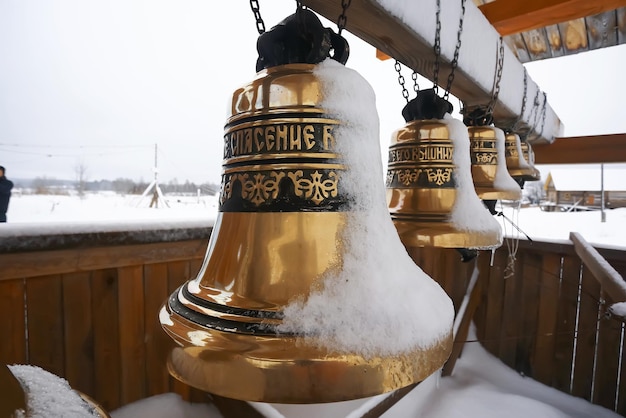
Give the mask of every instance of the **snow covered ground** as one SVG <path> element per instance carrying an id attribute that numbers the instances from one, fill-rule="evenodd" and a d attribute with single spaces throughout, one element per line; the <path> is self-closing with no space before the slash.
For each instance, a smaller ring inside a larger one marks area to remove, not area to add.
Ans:
<path id="1" fill-rule="evenodd" d="M 202 222 L 214 220 L 217 215 L 217 196 L 166 196 L 169 207 L 150 208 L 150 197 L 141 198 L 137 195 L 121 195 L 111 192 L 105 192 L 86 194 L 82 199 L 74 195 L 32 195 L 16 190 L 11 198 L 8 215 L 8 224 L 14 229 L 31 224 L 64 224 L 75 223 L 104 224 L 117 223 L 130 224 L 134 221 L 155 222 L 197 221 Z M 499 207 L 507 218 L 512 221 L 533 240 L 569 240 L 569 232 L 579 232 L 589 242 L 595 245 L 626 248 L 626 208 L 606 210 L 606 222 L 601 222 L 601 215 L 599 211 L 582 212 L 543 212 L 537 207 L 522 208 L 518 212 L 509 206 Z M 511 223 L 502 217 L 497 217 L 508 236 L 517 234 Z"/>
<path id="2" fill-rule="evenodd" d="M 478 417 L 485 418 L 506 416 L 510 418 L 534 416 L 541 417 L 618 417 L 614 413 L 581 400 L 564 394 L 517 374 L 488 353 L 478 343 L 469 344 L 451 377 L 439 379 L 433 375 L 385 414 L 386 418 L 425 417 L 433 418 Z M 42 228 L 53 225 L 73 228 L 119 225 L 131 225 L 135 222 L 154 222 L 156 226 L 162 223 L 211 222 L 217 216 L 217 198 L 213 196 L 166 196 L 170 207 L 149 208 L 150 198 L 140 200 L 138 196 L 125 196 L 109 193 L 88 194 L 81 199 L 77 196 L 29 195 L 16 190 L 11 200 L 8 216 L 9 223 L 0 225 L 0 236 L 19 234 L 21 229 L 38 225 Z M 506 217 L 516 222 L 519 228 L 535 240 L 567 240 L 570 231 L 580 232 L 588 241 L 596 245 L 626 248 L 626 209 L 607 210 L 605 223 L 601 223 L 600 212 L 576 212 L 570 213 L 544 212 L 534 207 L 522 209 L 518 213 L 506 206 L 503 210 Z M 136 402 L 111 413 L 113 418 L 160 417 L 221 417 L 214 407 L 206 405 L 192 405 L 182 401 L 176 394 L 166 394 Z M 261 407 L 268 417 L 318 417 L 322 409 L 324 416 L 350 416 L 350 411 L 358 410 L 364 401 L 352 401 L 321 406 L 272 405 L 272 410 L 266 405 Z M 505 232 L 512 233 L 513 229 L 509 222 L 504 222 Z"/>

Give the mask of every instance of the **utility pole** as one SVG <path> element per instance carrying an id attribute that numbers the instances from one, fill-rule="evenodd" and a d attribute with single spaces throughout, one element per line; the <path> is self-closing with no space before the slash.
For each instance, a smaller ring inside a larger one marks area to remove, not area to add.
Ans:
<path id="1" fill-rule="evenodd" d="M 604 165 L 603 163 L 599 166 L 601 166 L 601 221 L 602 223 L 606 222 L 605 203 L 604 181 Z"/>
<path id="2" fill-rule="evenodd" d="M 168 208 L 170 206 L 164 198 L 158 182 L 158 170 L 157 149 L 157 145 L 155 142 L 154 151 L 154 179 L 148 186 L 143 193 L 140 199 L 140 203 L 144 197 L 148 195 L 149 191 L 152 190 L 152 198 L 150 204 L 150 208 L 154 207 L 158 209 L 159 205 L 159 201 L 165 204 Z"/>

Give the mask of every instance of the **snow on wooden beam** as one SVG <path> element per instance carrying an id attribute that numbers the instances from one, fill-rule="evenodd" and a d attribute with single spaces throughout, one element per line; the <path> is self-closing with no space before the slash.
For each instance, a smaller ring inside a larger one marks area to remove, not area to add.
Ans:
<path id="1" fill-rule="evenodd" d="M 509 35 L 560 23 L 613 10 L 626 5 L 625 0 L 511 0 L 499 0 L 478 6 L 479 8 L 495 29 L 503 36 Z"/>
<path id="2" fill-rule="evenodd" d="M 408 1 L 401 2 L 388 0 L 360 0 L 352 2 L 346 13 L 347 19 L 346 30 L 352 33 L 388 55 L 395 58 L 428 79 L 432 80 L 435 57 L 433 50 L 436 21 L 436 0 Z M 491 99 L 496 63 L 496 53 L 499 43 L 499 35 L 472 1 L 467 1 L 465 19 L 458 65 L 451 93 L 462 100 L 467 108 L 487 105 Z M 508 127 L 518 120 L 522 108 L 524 69 L 509 47 L 504 45 L 505 55 L 500 94 L 494 112 L 495 125 L 502 128 Z M 555 136 L 561 136 L 563 129 L 561 122 L 548 103 L 545 109 L 545 118 L 534 116 L 543 109 L 543 96 L 535 82 L 528 76 L 527 105 L 518 125 L 524 131 L 531 130 L 527 138 L 533 142 L 552 142 Z M 441 69 L 439 75 L 439 84 L 445 86 L 455 48 L 461 11 L 459 2 L 441 1 Z M 335 23 L 342 12 L 341 1 L 333 0 L 302 0 L 303 4 Z M 537 109 L 533 109 L 534 99 L 539 95 L 541 104 Z"/>
<path id="3" fill-rule="evenodd" d="M 533 144 L 533 150 L 535 157 L 535 164 L 568 164 L 591 163 L 626 163 L 626 134 L 613 134 L 607 135 L 572 137 L 557 138 L 552 144 Z"/>

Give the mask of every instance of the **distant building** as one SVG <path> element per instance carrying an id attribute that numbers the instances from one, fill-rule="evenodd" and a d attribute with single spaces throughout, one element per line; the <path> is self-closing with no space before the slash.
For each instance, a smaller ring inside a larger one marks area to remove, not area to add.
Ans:
<path id="1" fill-rule="evenodd" d="M 546 210 L 555 209 L 567 210 L 573 208 L 590 210 L 601 209 L 601 168 L 596 168 L 565 168 L 553 169 L 548 175 L 544 185 L 547 200 L 541 207 Z M 626 168 L 604 167 L 604 186 L 605 208 L 626 207 Z"/>

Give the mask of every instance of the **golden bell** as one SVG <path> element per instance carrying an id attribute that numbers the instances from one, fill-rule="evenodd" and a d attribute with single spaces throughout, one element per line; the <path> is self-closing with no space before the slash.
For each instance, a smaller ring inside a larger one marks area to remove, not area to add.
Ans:
<path id="1" fill-rule="evenodd" d="M 279 327 L 284 318 L 284 309 L 291 301 L 307 297 L 329 273 L 342 268 L 346 249 L 342 237 L 349 215 L 341 180 L 347 169 L 336 150 L 335 131 L 342 122 L 318 105 L 324 94 L 313 64 L 287 64 L 258 71 L 255 79 L 234 92 L 224 135 L 224 159 L 219 211 L 203 265 L 195 280 L 189 281 L 171 295 L 160 313 L 162 327 L 180 346 L 172 351 L 168 363 L 169 372 L 179 380 L 208 392 L 231 398 L 264 402 L 295 403 L 321 403 L 366 397 L 397 389 L 422 380 L 443 365 L 451 350 L 452 334 L 434 346 L 395 356 L 378 355 L 369 357 L 349 352 L 335 351 L 308 342 L 297 333 L 282 332 Z"/>
<path id="2" fill-rule="evenodd" d="M 483 200 L 521 200 L 521 189 L 509 174 L 506 167 L 505 148 L 505 136 L 503 131 L 496 127 L 487 125 L 483 126 L 468 126 L 468 132 L 470 139 L 471 170 L 477 195 Z"/>
<path id="3" fill-rule="evenodd" d="M 541 179 L 538 171 L 529 161 L 529 145 L 524 141 L 523 146 L 519 135 L 512 133 L 508 133 L 505 138 L 506 142 L 505 149 L 506 161 L 507 169 L 511 177 L 522 187 L 525 181 L 535 181 Z"/>
<path id="4" fill-rule="evenodd" d="M 458 185 L 457 174 L 461 169 L 453 157 L 455 145 L 452 140 L 451 124 L 439 119 L 413 119 L 405 114 L 405 119 L 410 120 L 407 124 L 392 135 L 389 153 L 386 183 L 388 208 L 403 243 L 407 246 L 421 247 L 428 246 L 463 249 L 468 248 L 489 248 L 501 245 L 502 239 L 498 225 L 491 229 L 473 230 L 455 224 L 452 219 L 452 212 L 461 192 L 470 193 L 477 202 L 472 184 Z M 431 90 L 421 91 L 418 96 L 426 103 L 433 101 Z M 487 212 L 481 205 L 476 209 L 480 212 Z M 459 187 L 469 187 L 473 190 L 460 190 Z"/>

